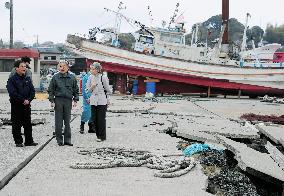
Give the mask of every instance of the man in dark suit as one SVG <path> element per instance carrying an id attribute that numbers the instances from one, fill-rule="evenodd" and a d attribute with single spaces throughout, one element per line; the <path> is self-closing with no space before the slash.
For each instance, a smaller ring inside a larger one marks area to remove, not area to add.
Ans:
<path id="1" fill-rule="evenodd" d="M 7 84 L 7 89 L 10 97 L 11 109 L 12 132 L 16 147 L 23 147 L 23 139 L 21 133 L 21 127 L 24 126 L 25 146 L 35 146 L 39 143 L 35 143 L 32 136 L 31 113 L 31 107 L 30 102 L 34 99 L 35 95 L 35 90 L 30 77 L 26 77 L 26 65 L 24 61 L 19 60 L 14 63 L 16 73 L 8 79 Z"/>

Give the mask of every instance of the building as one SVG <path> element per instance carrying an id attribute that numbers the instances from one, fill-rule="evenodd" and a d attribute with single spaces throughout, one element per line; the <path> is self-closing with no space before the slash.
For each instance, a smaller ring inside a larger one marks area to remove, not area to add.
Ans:
<path id="1" fill-rule="evenodd" d="M 40 57 L 40 69 L 41 75 L 47 75 L 49 71 L 50 68 L 55 69 L 57 69 L 57 66 L 59 62 L 60 58 L 60 57 L 63 53 L 61 52 L 57 49 L 53 47 L 39 47 L 35 48 L 39 51 Z"/>
<path id="2" fill-rule="evenodd" d="M 81 56 L 72 57 L 74 58 L 74 64 L 73 62 L 71 68 L 70 66 L 70 71 L 71 71 L 77 75 L 78 75 L 82 72 L 86 72 L 88 68 L 86 60 L 86 58 Z"/>
<path id="3" fill-rule="evenodd" d="M 31 61 L 30 65 L 32 73 L 33 73 L 32 77 L 34 86 L 38 90 L 40 86 L 40 72 L 39 53 L 37 50 L 31 49 L 0 49 L 0 91 L 6 91 L 6 85 L 11 71 L 14 67 L 14 62 L 24 56 L 26 56 L 30 57 L 32 61 Z"/>

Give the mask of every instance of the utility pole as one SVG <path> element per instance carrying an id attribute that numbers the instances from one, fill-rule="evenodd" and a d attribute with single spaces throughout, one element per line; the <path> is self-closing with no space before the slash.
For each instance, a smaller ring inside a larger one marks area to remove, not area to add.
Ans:
<path id="1" fill-rule="evenodd" d="M 38 33 L 36 36 L 36 42 L 37 48 L 39 46 Z"/>
<path id="2" fill-rule="evenodd" d="M 10 0 L 10 2 L 6 2 L 5 5 L 6 8 L 10 10 L 10 46 L 9 46 L 11 50 L 13 47 L 13 0 Z"/>
<path id="3" fill-rule="evenodd" d="M 14 48 L 13 47 L 13 0 L 10 0 L 10 49 Z"/>

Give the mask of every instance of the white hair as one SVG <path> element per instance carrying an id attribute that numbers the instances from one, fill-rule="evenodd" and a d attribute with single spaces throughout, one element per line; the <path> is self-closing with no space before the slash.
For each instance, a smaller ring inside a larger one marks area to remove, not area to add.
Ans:
<path id="1" fill-rule="evenodd" d="M 90 69 L 95 69 L 100 73 L 102 71 L 102 67 L 100 63 L 96 62 L 94 62 L 94 63 L 90 65 Z"/>

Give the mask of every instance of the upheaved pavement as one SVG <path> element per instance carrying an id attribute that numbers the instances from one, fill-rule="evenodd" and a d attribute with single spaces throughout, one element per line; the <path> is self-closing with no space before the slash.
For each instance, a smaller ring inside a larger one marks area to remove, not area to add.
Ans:
<path id="1" fill-rule="evenodd" d="M 280 115 L 284 113 L 284 109 L 276 105 L 267 105 L 256 100 L 240 99 L 193 99 L 170 100 L 163 102 L 143 102 L 139 99 L 124 98 L 120 96 L 112 96 L 112 103 L 107 114 L 107 141 L 97 143 L 95 134 L 79 134 L 80 116 L 80 105 L 72 111 L 74 120 L 71 122 L 73 147 L 66 146 L 58 147 L 54 139 L 0 191 L 0 195 L 37 195 L 87 195 L 212 195 L 206 192 L 207 178 L 203 173 L 199 164 L 186 175 L 176 178 L 158 178 L 153 175 L 155 171 L 145 167 L 125 168 L 114 168 L 97 170 L 93 169 L 78 170 L 68 167 L 74 162 L 92 162 L 92 157 L 78 154 L 77 150 L 107 147 L 122 147 L 128 149 L 148 151 L 157 155 L 176 155 L 181 153 L 176 147 L 179 138 L 172 137 L 164 132 L 170 128 L 178 135 L 194 140 L 213 143 L 220 143 L 219 136 L 232 138 L 247 138 L 251 139 L 259 138 L 257 130 L 252 127 L 243 126 L 236 122 L 242 114 L 252 112 L 266 114 L 276 113 Z M 41 146 L 35 147 L 16 148 L 13 143 L 10 126 L 3 126 L 0 130 L 0 151 L 1 155 L 0 175 L 1 179 Z M 52 137 L 54 118 L 53 114 L 50 110 L 48 100 L 35 100 L 32 105 L 33 111 L 33 119 L 46 118 L 47 124 L 34 126 L 34 140 L 42 145 Z M 1 118 L 7 118 L 9 110 L 8 98 L 6 94 L 1 94 Z M 277 178 L 283 168 L 279 167 L 278 174 L 273 174 L 269 170 L 268 174 Z M 223 146 L 232 145 L 231 141 L 223 138 Z M 268 163 L 277 167 L 276 162 L 271 159 Z M 249 154 L 252 158 L 259 155 Z M 266 160 L 271 158 L 264 154 Z M 241 148 L 247 148 L 245 144 Z"/>

